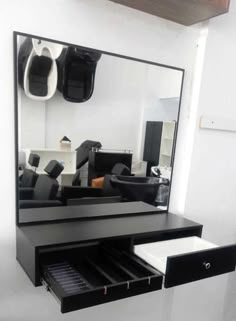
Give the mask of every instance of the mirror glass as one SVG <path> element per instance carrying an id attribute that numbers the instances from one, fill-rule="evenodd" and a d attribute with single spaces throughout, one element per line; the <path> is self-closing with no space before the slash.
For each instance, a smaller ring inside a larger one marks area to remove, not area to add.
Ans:
<path id="1" fill-rule="evenodd" d="M 17 166 L 18 204 L 19 209 L 64 206 L 132 201 L 143 201 L 156 206 L 160 211 L 167 210 L 169 197 L 176 134 L 183 74 L 182 70 L 90 49 L 45 40 L 17 34 L 15 38 L 16 78 L 16 106 L 18 122 L 18 144 L 17 148 L 18 160 Z"/>

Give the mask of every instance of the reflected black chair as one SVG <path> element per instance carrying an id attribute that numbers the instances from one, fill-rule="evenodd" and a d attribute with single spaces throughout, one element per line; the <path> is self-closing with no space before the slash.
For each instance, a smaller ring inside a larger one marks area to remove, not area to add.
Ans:
<path id="1" fill-rule="evenodd" d="M 30 208 L 47 207 L 60 206 L 63 204 L 57 200 L 57 194 L 59 187 L 58 180 L 57 182 L 57 177 L 60 175 L 64 168 L 59 162 L 55 160 L 51 160 L 44 170 L 48 174 L 43 174 L 38 177 L 36 184 L 34 188 L 20 188 L 20 195 L 19 208 Z"/>
<path id="2" fill-rule="evenodd" d="M 89 140 L 85 140 L 76 150 L 76 172 L 74 176 L 73 175 L 72 186 L 79 186 L 81 182 L 80 179 L 80 168 L 88 162 L 89 156 L 89 152 L 94 148 L 98 149 L 102 147 L 102 145 L 100 142 Z"/>
<path id="3" fill-rule="evenodd" d="M 20 176 L 19 181 L 19 187 L 26 188 L 31 188 L 35 186 L 37 180 L 39 175 L 36 172 L 36 170 L 39 165 L 40 160 L 40 156 L 36 154 L 31 153 L 29 157 L 28 163 L 33 167 L 35 167 L 35 171 L 34 171 L 31 169 L 25 168 L 22 175 Z"/>
<path id="4" fill-rule="evenodd" d="M 125 165 L 122 163 L 116 163 L 112 169 L 111 174 L 114 175 L 118 175 L 131 176 L 131 172 L 130 168 L 129 168 Z"/>

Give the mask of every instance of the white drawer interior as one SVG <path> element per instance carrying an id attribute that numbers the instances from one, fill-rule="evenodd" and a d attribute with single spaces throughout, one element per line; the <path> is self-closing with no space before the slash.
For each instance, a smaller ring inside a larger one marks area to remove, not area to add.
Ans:
<path id="1" fill-rule="evenodd" d="M 167 257 L 176 255 L 190 253 L 210 249 L 219 247 L 214 244 L 202 239 L 198 237 L 188 237 L 184 238 L 170 240 L 157 242 L 140 245 L 135 246 L 134 253 L 157 269 L 165 275 L 166 272 Z"/>

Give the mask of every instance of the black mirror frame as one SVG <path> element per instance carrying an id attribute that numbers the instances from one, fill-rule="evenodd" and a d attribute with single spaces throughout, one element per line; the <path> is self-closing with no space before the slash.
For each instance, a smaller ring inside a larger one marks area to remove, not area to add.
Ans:
<path id="1" fill-rule="evenodd" d="M 15 128 L 15 194 L 16 216 L 16 225 L 20 227 L 19 218 L 19 199 L 18 176 L 18 152 L 19 154 L 18 141 L 19 137 L 18 132 L 18 84 L 17 61 L 18 63 L 17 54 L 17 37 L 20 36 L 35 38 L 45 41 L 49 41 L 55 43 L 61 44 L 67 46 L 73 46 L 80 49 L 88 50 L 92 50 L 98 53 L 126 59 L 138 62 L 157 66 L 170 69 L 176 70 L 182 72 L 182 79 L 180 95 L 179 104 L 178 115 L 175 130 L 171 160 L 172 166 L 172 170 L 171 174 L 169 195 L 167 207 L 167 211 L 162 211 L 168 213 L 172 182 L 174 170 L 176 146 L 178 134 L 179 120 L 180 115 L 182 98 L 183 88 L 184 83 L 185 69 L 179 68 L 174 66 L 162 64 L 151 61 L 144 60 L 137 58 L 127 56 L 114 53 L 86 47 L 81 46 L 56 40 L 35 35 L 14 31 L 13 34 L 13 42 L 14 76 L 14 110 L 15 118 L 14 116 Z"/>

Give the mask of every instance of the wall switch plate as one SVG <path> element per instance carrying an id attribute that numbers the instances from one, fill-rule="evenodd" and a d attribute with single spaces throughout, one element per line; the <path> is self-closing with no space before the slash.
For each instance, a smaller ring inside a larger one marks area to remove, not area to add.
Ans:
<path id="1" fill-rule="evenodd" d="M 236 120 L 234 119 L 224 118 L 217 115 L 202 115 L 200 119 L 200 123 L 199 127 L 203 129 L 207 129 L 218 130 L 228 131 L 235 132 L 236 130 Z"/>

